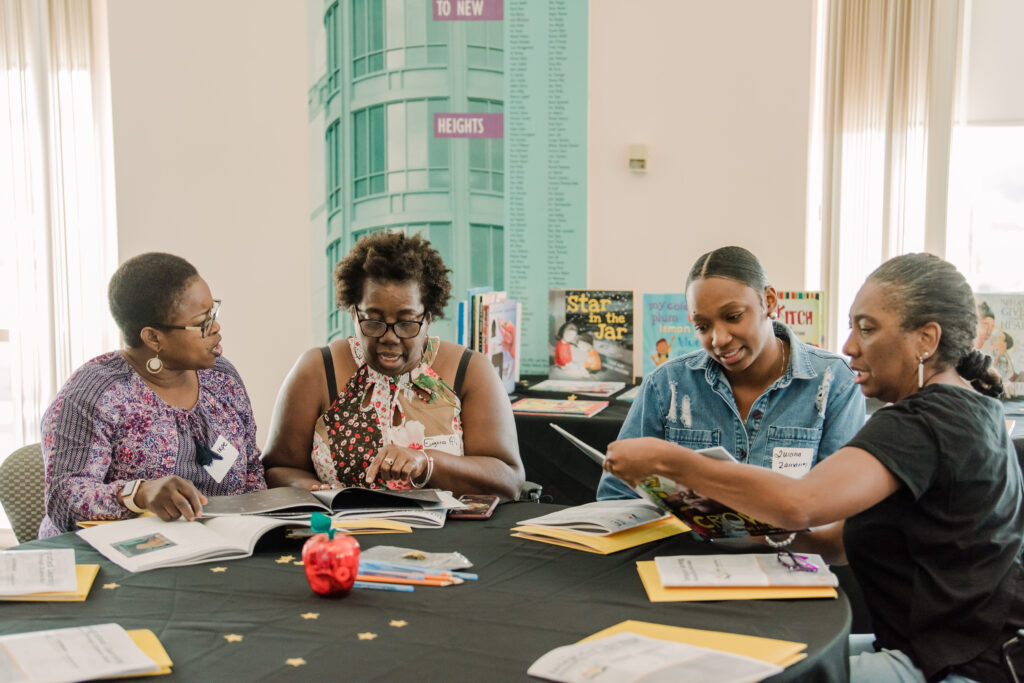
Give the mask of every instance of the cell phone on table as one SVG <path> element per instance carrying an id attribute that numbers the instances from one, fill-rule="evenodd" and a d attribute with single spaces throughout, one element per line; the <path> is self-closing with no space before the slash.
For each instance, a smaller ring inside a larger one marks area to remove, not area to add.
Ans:
<path id="1" fill-rule="evenodd" d="M 468 494 L 459 497 L 459 501 L 468 507 L 457 510 L 451 510 L 448 516 L 453 519 L 487 519 L 491 517 L 499 501 L 499 497 L 495 495 Z"/>

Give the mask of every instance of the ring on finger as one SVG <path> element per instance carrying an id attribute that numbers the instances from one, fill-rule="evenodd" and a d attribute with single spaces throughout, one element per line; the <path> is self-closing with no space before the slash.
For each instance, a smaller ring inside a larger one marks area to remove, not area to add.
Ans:
<path id="1" fill-rule="evenodd" d="M 387 458 L 383 461 L 389 466 L 390 466 L 394 464 L 394 458 Z"/>

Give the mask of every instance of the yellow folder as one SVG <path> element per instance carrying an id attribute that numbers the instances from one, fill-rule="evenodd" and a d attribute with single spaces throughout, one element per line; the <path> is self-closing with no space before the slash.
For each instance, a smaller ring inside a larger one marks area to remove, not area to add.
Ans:
<path id="1" fill-rule="evenodd" d="M 742 655 L 784 667 L 788 666 L 807 657 L 803 651 L 808 647 L 804 643 L 731 633 L 695 629 L 631 620 L 627 620 L 584 638 L 580 642 L 591 641 L 625 632 L 635 633 L 648 637 L 673 642 L 678 642 Z"/>
<path id="2" fill-rule="evenodd" d="M 27 601 L 40 602 L 47 601 L 78 602 L 85 601 L 99 569 L 99 565 L 93 564 L 76 565 L 77 587 L 75 591 L 53 592 L 44 592 L 10 596 L 0 596 L 0 601 Z"/>
<path id="3" fill-rule="evenodd" d="M 125 631 L 136 645 L 161 668 L 150 672 L 132 674 L 128 676 L 120 676 L 108 677 L 109 679 L 126 678 L 141 676 L 150 676 L 171 674 L 172 661 L 156 635 L 150 629 L 134 629 Z"/>
<path id="4" fill-rule="evenodd" d="M 837 598 L 837 591 L 831 587 L 792 587 L 788 586 L 766 587 L 666 587 L 662 586 L 656 563 L 652 561 L 637 561 L 637 569 L 645 589 L 651 602 L 734 600 L 769 599 L 818 598 Z"/>
<path id="5" fill-rule="evenodd" d="M 572 530 L 535 525 L 523 525 L 512 528 L 513 536 L 585 551 L 600 554 L 608 554 L 672 536 L 690 530 L 687 526 L 677 518 L 671 516 L 636 527 L 604 536 L 591 535 Z"/>

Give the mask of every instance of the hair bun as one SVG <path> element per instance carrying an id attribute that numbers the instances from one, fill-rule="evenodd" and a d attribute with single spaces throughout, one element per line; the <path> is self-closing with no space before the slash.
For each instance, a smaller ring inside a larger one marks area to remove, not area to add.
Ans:
<path id="1" fill-rule="evenodd" d="M 961 358 L 957 365 L 957 371 L 960 376 L 969 381 L 982 377 L 988 371 L 991 366 L 993 361 L 992 357 L 977 349 L 972 349 L 969 353 Z"/>

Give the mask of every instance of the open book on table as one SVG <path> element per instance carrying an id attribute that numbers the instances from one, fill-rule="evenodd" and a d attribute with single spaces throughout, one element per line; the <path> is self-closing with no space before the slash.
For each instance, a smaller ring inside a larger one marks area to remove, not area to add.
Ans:
<path id="1" fill-rule="evenodd" d="M 288 486 L 236 495 L 224 496 L 210 496 L 207 504 L 203 506 L 203 517 L 246 514 L 264 515 L 282 513 L 305 513 L 320 512 L 330 515 L 338 511 L 355 508 L 380 508 L 435 509 L 464 508 L 449 492 L 438 489 L 418 489 L 400 490 L 357 488 L 353 487 L 327 490 L 310 491 Z"/>
<path id="2" fill-rule="evenodd" d="M 791 531 L 759 521 L 662 476 L 650 475 L 633 488 L 639 495 L 682 520 L 698 535 L 707 539 L 759 536 L 770 534 L 785 534 Z M 582 451 L 598 463 L 603 463 L 605 454 L 555 424 L 550 425 Z M 723 447 L 714 447 L 696 451 L 716 459 L 736 462 L 735 458 Z"/>
<path id="3" fill-rule="evenodd" d="M 547 515 L 522 521 L 513 530 L 513 536 L 600 554 L 607 554 L 682 533 L 688 529 L 677 519 L 644 500 L 634 499 L 618 501 L 602 501 L 564 509 Z"/>
<path id="4" fill-rule="evenodd" d="M 142 517 L 95 526 L 76 532 L 80 536 L 109 560 L 132 573 L 163 567 L 178 566 L 244 558 L 252 555 L 257 541 L 267 532 L 274 528 L 297 524 L 294 520 L 252 515 L 234 515 L 204 518 L 190 523 L 181 519 L 167 523 L 156 517 Z"/>

